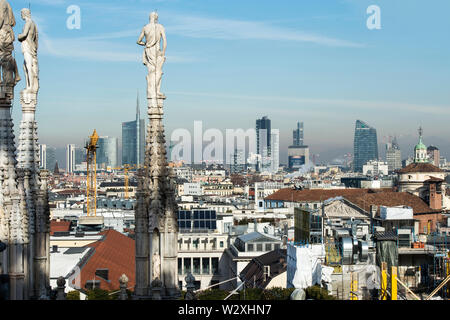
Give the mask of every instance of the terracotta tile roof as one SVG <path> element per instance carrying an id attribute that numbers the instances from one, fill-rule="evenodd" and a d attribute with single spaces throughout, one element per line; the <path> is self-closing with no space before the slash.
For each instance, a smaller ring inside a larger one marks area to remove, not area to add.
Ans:
<path id="1" fill-rule="evenodd" d="M 135 284 L 135 241 L 132 239 L 114 230 L 108 230 L 100 233 L 105 238 L 87 246 L 94 248 L 93 253 L 84 266 L 81 267 L 81 288 L 85 288 L 86 281 L 95 279 L 100 281 L 100 288 L 105 290 L 114 291 L 119 290 L 119 284 L 118 280 L 121 275 L 125 273 L 129 280 L 128 286 L 133 292 Z M 97 269 L 109 269 L 108 281 L 94 275 Z"/>
<path id="2" fill-rule="evenodd" d="M 424 213 L 435 212 L 421 198 L 412 194 L 403 192 L 395 192 L 393 189 L 388 188 L 384 189 L 322 189 L 304 190 L 282 189 L 265 198 L 265 200 L 293 201 L 296 202 L 315 202 L 324 201 L 331 198 L 342 197 L 369 213 L 371 205 L 382 206 L 409 206 L 413 208 L 414 213 Z"/>
<path id="3" fill-rule="evenodd" d="M 429 163 L 412 163 L 410 164 L 404 168 L 399 170 L 398 173 L 406 173 L 427 172 L 436 172 L 440 173 L 445 171 Z"/>
<path id="4" fill-rule="evenodd" d="M 356 205 L 367 212 L 371 211 L 369 206 L 374 205 L 378 206 L 378 215 L 379 213 L 379 207 L 382 206 L 392 207 L 397 206 L 408 206 L 413 208 L 413 214 L 436 212 L 428 206 L 426 202 L 419 197 L 409 193 L 405 192 L 382 192 L 380 193 L 371 193 L 356 195 L 358 194 L 345 196 L 345 199 Z"/>
<path id="5" fill-rule="evenodd" d="M 391 189 L 336 189 L 313 189 L 295 190 L 290 188 L 280 189 L 280 190 L 265 198 L 265 200 L 291 201 L 298 202 L 315 202 L 324 201 L 331 198 L 340 197 L 344 197 L 350 195 L 359 195 L 371 193 L 376 193 L 383 192 L 390 193 L 394 191 Z"/>
<path id="6" fill-rule="evenodd" d="M 55 232 L 66 232 L 70 231 L 71 223 L 70 221 L 63 220 L 59 221 L 55 220 L 51 220 L 50 223 L 50 235 L 53 236 Z"/>

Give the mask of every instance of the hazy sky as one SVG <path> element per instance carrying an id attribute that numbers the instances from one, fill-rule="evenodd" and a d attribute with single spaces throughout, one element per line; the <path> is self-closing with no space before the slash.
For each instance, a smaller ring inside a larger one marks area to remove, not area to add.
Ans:
<path id="1" fill-rule="evenodd" d="M 292 139 L 292 131 L 298 121 L 305 122 L 305 143 L 310 145 L 313 153 L 319 153 L 325 158 L 352 151 L 355 120 L 361 119 L 378 129 L 379 144 L 390 135 L 398 134 L 400 143 L 411 149 L 417 139 L 417 129 L 421 124 L 425 131 L 425 143 L 438 145 L 450 159 L 450 89 L 450 43 L 448 39 L 450 0 L 324 0 L 320 1 L 304 0 L 178 0 L 138 1 L 16 0 L 10 2 L 17 18 L 16 34 L 21 32 L 23 25 L 19 10 L 31 3 L 32 14 L 40 32 L 40 87 L 37 117 L 40 142 L 59 147 L 69 143 L 80 144 L 95 128 L 100 135 L 121 137 L 121 122 L 133 120 L 135 116 L 136 92 L 140 92 L 141 112 L 145 115 L 146 68 L 142 63 L 142 47 L 135 44 L 141 29 L 148 21 L 149 13 L 157 8 L 160 23 L 166 27 L 168 43 L 162 90 L 166 95 L 165 123 L 168 137 L 175 128 L 193 129 L 194 120 L 203 120 L 203 128 L 254 128 L 256 119 L 266 115 L 272 120 L 272 127 L 280 129 L 282 158 Z M 373 4 L 381 8 L 381 30 L 369 30 L 366 25 L 368 6 Z M 66 11 L 71 4 L 81 8 L 81 29 L 69 30 L 65 24 L 70 15 Z M 13 114 L 16 130 L 20 122 L 19 92 L 24 86 L 23 80 L 16 88 L 16 99 Z M 16 55 L 22 76 L 23 55 L 17 42 Z"/>

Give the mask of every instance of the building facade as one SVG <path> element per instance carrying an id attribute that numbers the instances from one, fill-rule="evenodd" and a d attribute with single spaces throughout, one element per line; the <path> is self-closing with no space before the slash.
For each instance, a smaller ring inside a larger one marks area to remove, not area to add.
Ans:
<path id="1" fill-rule="evenodd" d="M 303 122 L 299 122 L 297 123 L 297 127 L 293 132 L 293 146 L 303 146 L 304 136 L 304 124 Z"/>
<path id="2" fill-rule="evenodd" d="M 47 145 L 43 144 L 40 144 L 39 147 L 39 165 L 41 169 L 47 169 Z"/>
<path id="3" fill-rule="evenodd" d="M 68 144 L 66 147 L 66 173 L 70 174 L 74 172 L 75 168 L 76 161 L 75 160 L 75 150 L 76 148 L 74 144 Z"/>
<path id="4" fill-rule="evenodd" d="M 105 137 L 99 137 L 98 143 L 97 156 L 97 164 L 101 167 L 113 167 L 113 168 L 118 166 L 118 138 L 103 136 Z"/>
<path id="5" fill-rule="evenodd" d="M 264 171 L 270 169 L 271 147 L 271 136 L 272 132 L 271 127 L 271 121 L 266 115 L 261 119 L 256 119 L 256 128 L 257 148 L 257 152 L 261 157 L 261 161 L 257 165 L 257 171 Z"/>
<path id="6" fill-rule="evenodd" d="M 136 117 L 136 121 L 126 122 L 122 123 L 122 165 L 136 165 L 143 164 L 144 160 L 145 152 L 145 120 L 140 118 L 139 100 L 137 102 Z"/>
<path id="7" fill-rule="evenodd" d="M 388 165 L 388 171 L 390 172 L 394 172 L 402 168 L 402 164 L 401 151 L 396 139 L 391 143 L 387 143 L 386 146 L 386 161 Z"/>
<path id="8" fill-rule="evenodd" d="M 354 155 L 353 170 L 356 172 L 362 172 L 363 166 L 366 163 L 371 160 L 378 160 L 378 149 L 377 134 L 376 129 L 370 126 L 366 123 L 360 120 L 357 120 L 356 123 L 354 141 Z"/>

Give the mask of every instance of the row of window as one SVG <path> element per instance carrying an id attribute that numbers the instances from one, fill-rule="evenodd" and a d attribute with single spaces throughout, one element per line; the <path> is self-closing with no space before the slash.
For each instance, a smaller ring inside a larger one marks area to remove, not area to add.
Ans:
<path id="1" fill-rule="evenodd" d="M 258 252 L 262 252 L 264 247 L 264 251 L 271 251 L 275 250 L 280 249 L 280 244 L 264 243 L 266 244 L 260 243 L 256 244 L 248 243 L 247 246 L 247 252 L 254 252 L 254 251 Z"/>
<path id="2" fill-rule="evenodd" d="M 179 220 L 178 223 L 179 229 L 191 229 L 192 227 L 195 229 L 200 229 L 213 230 L 217 229 L 217 224 L 215 220 L 203 220 L 199 221 L 183 220 Z"/>
<path id="3" fill-rule="evenodd" d="M 206 211 L 198 210 L 190 211 L 180 210 L 178 213 L 178 219 L 185 220 L 192 220 L 190 219 L 198 220 L 202 220 L 204 219 L 209 220 L 209 219 L 213 220 L 217 219 L 216 212 L 213 210 L 204 210 Z"/>
<path id="4" fill-rule="evenodd" d="M 219 258 L 201 258 L 178 258 L 178 273 L 179 275 L 191 273 L 195 275 L 199 275 L 204 274 L 202 275 L 217 274 L 219 271 Z"/>

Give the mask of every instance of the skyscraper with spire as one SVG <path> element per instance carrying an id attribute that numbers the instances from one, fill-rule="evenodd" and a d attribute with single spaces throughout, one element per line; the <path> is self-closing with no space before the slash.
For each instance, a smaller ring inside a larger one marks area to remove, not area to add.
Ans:
<path id="1" fill-rule="evenodd" d="M 126 164 L 131 165 L 143 164 L 144 160 L 145 152 L 145 120 L 140 118 L 140 112 L 139 95 L 138 93 L 136 104 L 136 121 L 126 122 L 122 123 L 122 165 Z"/>

